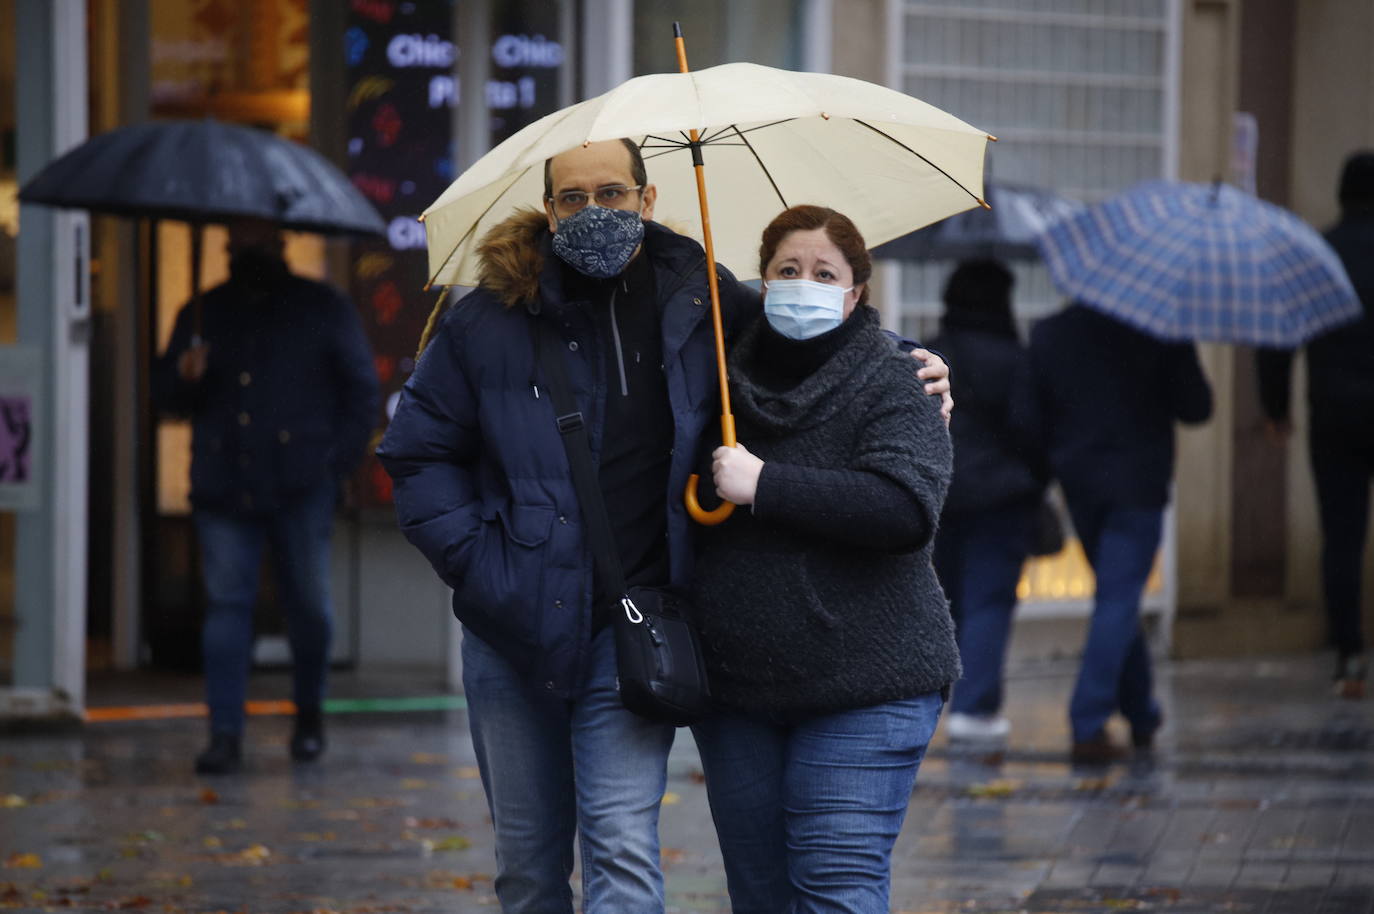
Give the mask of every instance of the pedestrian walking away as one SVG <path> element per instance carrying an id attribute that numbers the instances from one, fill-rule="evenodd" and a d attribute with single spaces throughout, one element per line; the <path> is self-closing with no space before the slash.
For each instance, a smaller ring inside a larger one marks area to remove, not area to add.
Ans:
<path id="1" fill-rule="evenodd" d="M 951 740 L 992 747 L 1006 739 L 1011 723 L 1002 715 L 1003 669 L 1022 566 L 1030 551 L 1034 527 L 1043 502 L 1048 469 L 1042 454 L 1033 443 L 1021 397 L 1013 396 L 1017 388 L 1030 384 L 1029 359 L 1018 340 L 1012 312 L 1013 275 L 995 259 L 960 262 L 946 283 L 940 335 L 930 344 L 960 367 L 960 408 L 949 424 L 954 447 L 953 476 L 935 540 L 934 561 L 956 625 L 964 676 L 955 687 L 945 728 Z"/>
<path id="2" fill-rule="evenodd" d="M 453 610 L 463 624 L 463 678 L 472 735 L 496 833 L 496 893 L 504 912 L 572 911 L 573 839 L 579 835 L 585 911 L 663 911 L 657 823 L 674 729 L 632 715 L 619 701 L 609 595 L 596 577 L 563 443 L 533 349 L 535 323 L 552 321 L 561 340 L 572 392 L 584 419 L 627 584 L 687 587 L 694 559 L 692 531 L 681 496 L 717 393 L 705 258 L 701 245 L 652 221 L 657 195 L 635 143 L 613 140 L 576 147 L 547 161 L 544 211 L 520 210 L 484 237 L 478 288 L 442 314 L 403 393 L 378 453 L 395 483 L 395 501 L 402 530 L 454 590 Z M 730 339 L 760 311 L 759 295 L 722 268 L 717 273 L 725 332 Z M 943 384 L 947 370 L 941 361 L 926 367 Z"/>
<path id="3" fill-rule="evenodd" d="M 195 760 L 197 772 L 216 775 L 239 769 L 259 572 L 264 546 L 271 556 L 276 590 L 285 614 L 293 664 L 293 696 L 297 713 L 289 751 L 296 761 L 312 761 L 326 749 L 322 711 L 332 626 L 332 610 L 328 584 L 334 509 L 343 484 L 361 460 L 378 412 L 378 386 L 371 354 L 356 308 L 344 295 L 327 285 L 292 275 L 283 258 L 282 238 L 272 222 L 239 219 L 229 224 L 230 279 L 180 311 L 168 347 L 154 367 L 154 396 L 161 410 L 189 416 L 192 424 L 191 502 L 207 597 L 202 642 L 210 732 L 210 744 Z"/>
<path id="4" fill-rule="evenodd" d="M 867 304 L 871 262 L 862 238 L 848 218 L 825 207 L 788 208 L 765 229 L 760 255 L 765 311 L 747 327 L 729 359 L 740 446 L 715 449 L 712 470 L 717 495 L 745 507 L 704 534 L 693 590 L 718 713 L 695 727 L 734 912 L 888 912 L 891 848 L 901 829 L 914 780 L 959 665 L 951 618 L 931 564 L 931 542 L 951 472 L 951 444 L 935 401 L 921 396 L 919 383 Z"/>
<path id="5" fill-rule="evenodd" d="M 1132 744 L 1139 749 L 1149 749 L 1163 718 L 1154 694 L 1148 644 L 1141 626 L 1140 604 L 1160 539 L 1174 469 L 1174 422 L 1199 423 L 1210 417 L 1213 399 L 1192 343 L 1163 343 L 1078 302 L 1035 325 L 1030 340 L 1032 383 L 1028 408 L 1062 489 L 1074 528 L 1096 577 L 1093 611 L 1069 710 L 1074 760 L 1089 763 L 1108 761 L 1126 752 L 1108 738 L 1107 720 L 1119 711 L 1130 725 Z M 1063 364 L 1074 364 L 1072 372 L 1061 371 Z"/>
<path id="6" fill-rule="evenodd" d="M 1369 524 L 1370 484 L 1374 477 L 1374 256 L 1374 151 L 1360 151 L 1347 158 L 1339 184 L 1340 220 L 1324 235 L 1344 263 L 1363 307 L 1363 319 L 1319 335 L 1306 345 L 1309 427 L 1308 442 L 1322 533 L 1321 570 L 1330 644 L 1336 651 L 1335 690 L 1345 698 L 1364 697 L 1368 670 L 1362 618 L 1363 557 Z M 1291 433 L 1291 366 L 1295 350 L 1264 349 L 1257 351 L 1260 397 L 1273 437 L 1285 441 Z"/>

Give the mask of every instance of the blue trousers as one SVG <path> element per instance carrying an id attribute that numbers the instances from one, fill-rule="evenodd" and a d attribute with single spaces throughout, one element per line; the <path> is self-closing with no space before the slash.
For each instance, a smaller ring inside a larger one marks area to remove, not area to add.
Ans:
<path id="1" fill-rule="evenodd" d="M 579 839 L 585 914 L 662 914 L 664 907 L 663 879 L 659 865 L 658 821 L 674 727 L 649 722 L 624 709 L 617 690 L 614 633 L 607 627 L 593 639 L 589 680 L 573 701 L 556 698 L 525 682 L 502 656 L 466 629 L 462 641 L 463 679 L 472 738 L 495 830 L 497 869 L 495 888 L 503 914 L 572 914 L 573 841 Z"/>
<path id="2" fill-rule="evenodd" d="M 955 620 L 964 677 L 956 684 L 950 708 L 953 712 L 986 716 L 1000 712 L 1003 700 L 1003 672 L 1013 613 L 1017 602 L 1016 589 L 1030 545 L 1031 532 L 1038 507 L 1035 503 L 970 514 L 942 517 L 935 543 L 933 561 Z"/>
<path id="3" fill-rule="evenodd" d="M 937 725 L 943 702 L 939 693 L 928 693 L 915 698 L 782 723 L 724 711 L 693 728 L 703 763 L 710 804 L 719 839 L 734 914 L 886 914 L 889 910 L 891 849 L 901 829 L 918 769 Z"/>
<path id="4" fill-rule="evenodd" d="M 1085 741 L 1097 737 L 1113 713 L 1120 710 L 1135 732 L 1153 732 L 1161 715 L 1153 694 L 1152 667 L 1146 638 L 1140 623 L 1140 603 L 1161 537 L 1163 508 L 1120 506 L 1079 494 L 1065 488 L 1066 500 L 1074 526 L 1096 577 L 1094 607 L 1079 672 L 1070 703 L 1070 721 L 1074 741 Z"/>
<path id="5" fill-rule="evenodd" d="M 201 553 L 207 606 L 202 642 L 207 699 L 212 731 L 238 735 L 243 731 L 245 698 L 254 637 L 253 620 L 264 546 L 269 546 L 277 595 L 285 614 L 293 663 L 293 699 L 299 708 L 318 708 L 324 698 L 332 627 L 332 610 L 329 591 L 330 544 L 336 495 L 332 478 L 286 501 L 271 515 L 244 515 L 197 508 L 193 515 Z"/>

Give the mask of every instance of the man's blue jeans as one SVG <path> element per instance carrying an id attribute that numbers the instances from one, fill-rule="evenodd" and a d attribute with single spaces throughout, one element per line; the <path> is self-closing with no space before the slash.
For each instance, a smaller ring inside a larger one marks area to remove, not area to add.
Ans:
<path id="1" fill-rule="evenodd" d="M 693 727 L 705 771 L 709 800 L 721 847 L 734 914 L 808 914 L 812 913 L 885 914 L 889 909 L 891 851 L 903 823 L 917 771 L 936 728 L 943 703 L 940 693 L 929 693 L 915 698 L 782 723 L 725 712 Z"/>
<path id="2" fill-rule="evenodd" d="M 1029 550 L 1032 528 L 1038 507 L 1037 503 L 1014 505 L 992 511 L 942 518 L 934 548 L 934 563 L 954 618 L 964 675 L 956 685 L 950 707 L 951 712 L 984 716 L 998 714 L 1003 703 L 1003 670 L 1021 571 Z"/>
<path id="3" fill-rule="evenodd" d="M 324 698 L 332 623 L 332 611 L 329 592 L 330 546 L 336 494 L 332 478 L 299 495 L 283 500 L 279 510 L 269 515 L 244 515 L 197 508 L 194 518 L 202 559 L 202 570 L 208 606 L 201 640 L 212 731 L 239 735 L 243 730 L 245 696 L 254 636 L 253 621 L 264 545 L 269 547 L 277 596 L 285 615 L 293 663 L 293 699 L 299 708 L 318 708 Z"/>
<path id="4" fill-rule="evenodd" d="M 463 677 L 472 738 L 495 829 L 497 868 L 495 889 L 504 914 L 572 914 L 573 836 L 579 838 L 585 914 L 652 913 L 664 911 L 663 879 L 659 864 L 658 821 L 674 727 L 647 722 L 624 708 L 617 691 L 614 633 L 607 627 L 592 640 L 589 681 L 573 701 L 542 694 L 523 680 L 503 657 L 465 628 L 462 645 Z"/>
<path id="5" fill-rule="evenodd" d="M 1153 694 L 1152 670 L 1147 641 L 1140 623 L 1140 602 L 1159 545 L 1162 528 L 1163 508 L 1120 506 L 1079 495 L 1066 489 L 1066 499 L 1073 523 L 1096 577 L 1094 609 L 1070 706 L 1070 720 L 1074 742 L 1098 738 L 1111 715 L 1118 709 L 1130 724 L 1134 733 L 1152 733 L 1160 721 L 1160 711 Z"/>

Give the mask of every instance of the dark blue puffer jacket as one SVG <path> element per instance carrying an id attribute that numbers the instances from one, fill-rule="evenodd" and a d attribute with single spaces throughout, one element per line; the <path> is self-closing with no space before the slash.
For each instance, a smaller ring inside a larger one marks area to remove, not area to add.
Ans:
<path id="1" fill-rule="evenodd" d="M 563 444 L 554 423 L 554 411 L 534 362 L 531 320 L 554 320 L 565 341 L 568 373 L 594 449 L 599 452 L 612 354 L 603 350 L 586 302 L 564 300 L 561 263 L 552 253 L 544 213 L 529 211 L 513 216 L 483 241 L 481 286 L 446 311 L 405 388 L 378 453 L 394 481 L 394 498 L 401 529 L 454 591 L 453 610 L 462 623 L 496 649 L 534 685 L 563 696 L 580 688 L 591 634 L 592 561 Z M 670 583 L 687 586 L 693 558 L 692 529 L 680 499 L 701 436 L 720 414 L 704 253 L 695 241 L 648 222 L 643 249 L 653 267 L 662 327 L 664 363 L 674 424 L 674 450 L 667 492 Z M 728 337 L 760 312 L 760 296 L 720 269 L 722 309 Z"/>

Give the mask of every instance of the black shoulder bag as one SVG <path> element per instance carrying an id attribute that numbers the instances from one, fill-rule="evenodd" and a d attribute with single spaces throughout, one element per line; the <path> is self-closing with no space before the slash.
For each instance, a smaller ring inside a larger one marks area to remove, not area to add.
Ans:
<path id="1" fill-rule="evenodd" d="M 596 471 L 582 413 L 576 407 L 561 351 L 563 342 L 555 327 L 547 321 L 532 317 L 535 351 L 555 413 L 557 426 L 568 457 L 574 485 L 597 570 L 608 594 L 619 594 L 612 618 L 618 666 L 618 688 L 625 708 L 654 722 L 685 726 L 705 717 L 712 707 L 699 640 L 686 600 L 675 591 L 652 587 L 627 587 Z"/>

